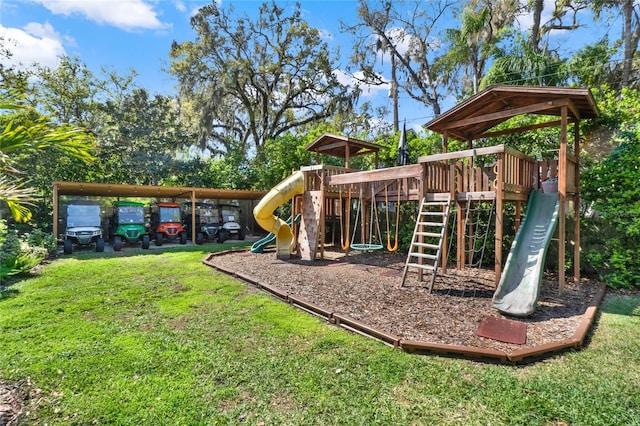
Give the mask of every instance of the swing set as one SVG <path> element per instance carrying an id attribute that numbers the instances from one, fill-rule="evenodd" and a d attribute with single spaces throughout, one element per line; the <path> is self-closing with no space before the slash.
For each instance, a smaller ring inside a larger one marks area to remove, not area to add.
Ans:
<path id="1" fill-rule="evenodd" d="M 342 250 L 346 252 L 350 249 L 360 251 L 373 251 L 385 248 L 381 230 L 375 191 L 371 185 L 371 192 L 369 216 L 367 221 L 365 215 L 365 205 L 363 185 L 359 187 L 359 196 L 356 200 L 354 227 L 352 232 L 350 224 L 351 212 L 353 207 L 352 192 L 350 186 L 346 196 L 347 201 L 346 206 L 343 205 L 342 188 L 339 189 L 340 209 L 342 213 L 339 219 L 340 223 L 340 243 Z M 401 180 L 398 181 L 397 199 L 394 206 L 395 216 L 394 234 L 392 243 L 391 221 L 390 217 L 389 184 L 384 185 L 384 202 L 386 233 L 386 249 L 390 252 L 396 252 L 399 247 L 399 227 L 401 192 Z M 356 242 L 356 235 L 360 225 L 360 242 Z M 368 233 L 366 228 L 368 222 Z"/>

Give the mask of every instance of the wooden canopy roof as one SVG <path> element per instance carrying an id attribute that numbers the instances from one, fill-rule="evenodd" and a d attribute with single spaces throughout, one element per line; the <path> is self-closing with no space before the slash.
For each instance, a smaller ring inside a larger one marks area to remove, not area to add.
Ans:
<path id="1" fill-rule="evenodd" d="M 173 187 L 117 184 L 87 183 L 79 182 L 67 182 L 57 181 L 52 184 L 57 195 L 94 196 L 119 197 L 141 197 L 145 198 L 149 197 L 179 199 L 191 199 L 192 195 L 196 199 L 224 199 L 257 200 L 261 199 L 266 193 L 266 191 L 256 191 L 202 188 L 188 187 Z"/>
<path id="2" fill-rule="evenodd" d="M 349 158 L 357 156 L 372 153 L 376 154 L 376 165 L 377 163 L 377 156 L 380 148 L 378 145 L 360 140 L 338 135 L 328 133 L 324 133 L 313 142 L 305 148 L 307 151 L 314 152 L 318 155 L 323 154 L 345 159 L 345 167 L 349 167 Z"/>
<path id="3" fill-rule="evenodd" d="M 490 87 L 459 104 L 455 107 L 426 124 L 426 128 L 451 138 L 466 141 L 509 133 L 526 131 L 531 129 L 559 125 L 559 121 L 535 125 L 528 128 L 521 128 L 498 132 L 486 132 L 491 128 L 513 117 L 524 114 L 535 114 L 561 117 L 562 107 L 567 107 L 569 121 L 576 122 L 586 118 L 594 118 L 598 116 L 598 109 L 589 88 L 580 88 L 495 85 Z"/>

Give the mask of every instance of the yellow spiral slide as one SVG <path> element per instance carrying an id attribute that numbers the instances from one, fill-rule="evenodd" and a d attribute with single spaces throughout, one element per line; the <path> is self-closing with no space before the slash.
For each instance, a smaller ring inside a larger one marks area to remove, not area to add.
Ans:
<path id="1" fill-rule="evenodd" d="M 298 171 L 282 181 L 267 193 L 253 210 L 254 216 L 257 222 L 263 229 L 276 235 L 276 240 L 277 256 L 289 255 L 292 252 L 294 237 L 290 226 L 283 220 L 274 215 L 275 209 L 288 201 L 296 195 L 304 193 L 304 175 L 302 171 Z"/>

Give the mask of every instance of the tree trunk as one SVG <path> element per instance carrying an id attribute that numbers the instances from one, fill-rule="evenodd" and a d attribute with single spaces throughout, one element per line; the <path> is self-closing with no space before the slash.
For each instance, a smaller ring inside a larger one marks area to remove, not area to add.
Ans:
<path id="1" fill-rule="evenodd" d="M 391 74 L 392 86 L 391 86 L 393 101 L 393 123 L 395 132 L 399 131 L 399 120 L 398 111 L 399 107 L 398 102 L 398 86 L 396 74 L 396 65 L 395 56 L 393 52 L 391 52 Z"/>
<path id="2" fill-rule="evenodd" d="M 633 59 L 636 49 L 637 51 L 638 40 L 640 36 L 638 26 L 634 24 L 633 20 L 634 12 L 634 4 L 633 0 L 623 0 L 622 6 L 624 17 L 624 55 L 622 79 L 622 87 L 628 87 L 630 84 L 631 73 L 633 64 Z"/>
<path id="3" fill-rule="evenodd" d="M 533 3 L 533 24 L 531 30 L 529 41 L 531 47 L 535 52 L 539 52 L 540 33 L 541 17 L 542 12 L 544 7 L 544 0 L 535 0 Z"/>

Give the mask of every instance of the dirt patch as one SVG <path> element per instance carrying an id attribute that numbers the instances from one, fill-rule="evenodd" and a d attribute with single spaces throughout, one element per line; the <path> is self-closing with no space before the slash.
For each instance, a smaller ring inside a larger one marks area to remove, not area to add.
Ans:
<path id="1" fill-rule="evenodd" d="M 249 252 L 238 252 L 212 257 L 208 263 L 252 277 L 258 281 L 303 299 L 330 312 L 348 316 L 379 330 L 409 340 L 450 345 L 470 346 L 508 352 L 571 338 L 581 322 L 582 317 L 598 289 L 600 283 L 585 279 L 578 283 L 567 282 L 564 291 L 558 292 L 557 277 L 548 274 L 544 278 L 536 311 L 529 318 L 512 318 L 502 315 L 492 305 L 494 271 L 479 269 L 458 270 L 450 268 L 436 277 L 432 293 L 428 293 L 428 275 L 422 283 L 415 272 L 410 272 L 403 288 L 399 286 L 406 256 L 398 253 L 378 252 L 371 253 L 353 252 L 347 257 L 341 253 L 328 251 L 325 260 L 309 262 L 298 259 L 282 260 L 276 259 L 275 253 L 253 254 Z M 501 342 L 476 335 L 476 329 L 486 315 L 519 320 L 527 324 L 526 342 L 522 345 Z"/>
<path id="2" fill-rule="evenodd" d="M 3 382 L 0 382 L 0 425 L 5 425 L 9 426 L 13 425 L 17 425 L 19 420 L 23 413 L 23 406 L 24 402 L 20 387 L 16 385 Z"/>

